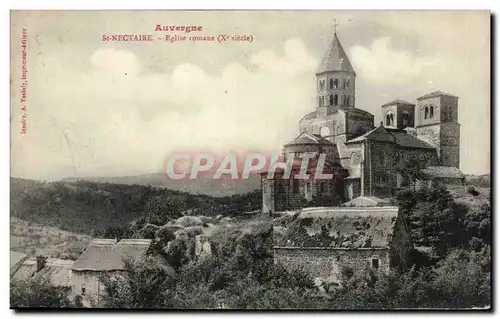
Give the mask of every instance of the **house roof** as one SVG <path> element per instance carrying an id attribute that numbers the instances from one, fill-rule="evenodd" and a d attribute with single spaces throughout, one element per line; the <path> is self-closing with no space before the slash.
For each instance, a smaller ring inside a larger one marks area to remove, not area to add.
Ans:
<path id="1" fill-rule="evenodd" d="M 37 272 L 37 262 L 36 257 L 32 257 L 25 260 L 19 268 L 14 274 L 12 278 L 14 280 L 26 280 L 30 278 L 35 278 L 42 277 L 48 279 L 53 286 L 71 287 L 71 271 L 74 261 L 68 260 L 49 258 L 45 260 L 45 266 L 41 270 Z"/>
<path id="2" fill-rule="evenodd" d="M 123 260 L 129 258 L 136 260 L 144 258 L 151 244 L 152 240 L 148 239 L 123 239 L 118 242 L 116 240 L 106 239 L 94 239 L 89 245 L 82 255 L 76 261 L 73 266 L 73 270 L 82 271 L 88 270 L 93 271 L 101 271 L 124 270 Z"/>
<path id="3" fill-rule="evenodd" d="M 334 71 L 338 71 L 355 72 L 341 44 L 336 33 L 334 33 L 334 37 L 319 66 L 317 70 L 316 74 L 320 74 L 326 72 Z"/>
<path id="4" fill-rule="evenodd" d="M 443 178 L 457 178 L 459 179 L 465 177 L 465 174 L 460 171 L 457 167 L 439 166 L 429 166 L 423 169 L 422 168 L 422 172 L 432 177 Z"/>
<path id="5" fill-rule="evenodd" d="M 326 139 L 318 135 L 309 133 L 305 131 L 301 133 L 293 140 L 293 141 L 284 145 L 284 146 L 299 145 L 313 144 L 322 145 L 333 145 L 333 143 Z"/>
<path id="6" fill-rule="evenodd" d="M 445 93 L 441 91 L 436 91 L 429 93 L 418 98 L 416 99 L 419 100 L 436 97 L 442 96 L 446 96 L 457 97 L 457 96 L 451 94 Z"/>
<path id="7" fill-rule="evenodd" d="M 10 267 L 11 269 L 14 267 L 19 263 L 24 260 L 27 256 L 27 254 L 20 252 L 10 250 Z"/>
<path id="8" fill-rule="evenodd" d="M 398 99 L 382 104 L 382 107 L 386 106 L 397 105 L 397 104 L 402 105 L 410 105 L 414 106 L 415 104 L 413 103 Z"/>
<path id="9" fill-rule="evenodd" d="M 286 247 L 300 247 L 312 248 L 317 247 L 347 249 L 370 248 L 387 248 L 390 243 L 394 229 L 395 222 L 398 214 L 398 207 L 330 207 L 304 209 L 289 226 L 285 234 L 275 241 L 275 246 Z"/>
<path id="10" fill-rule="evenodd" d="M 359 143 L 365 140 L 370 140 L 386 142 L 392 142 L 402 147 L 410 148 L 433 149 L 436 148 L 426 142 L 415 137 L 405 131 L 399 131 L 389 130 L 383 127 L 384 126 L 380 126 L 360 136 L 346 142 L 346 144 Z"/>

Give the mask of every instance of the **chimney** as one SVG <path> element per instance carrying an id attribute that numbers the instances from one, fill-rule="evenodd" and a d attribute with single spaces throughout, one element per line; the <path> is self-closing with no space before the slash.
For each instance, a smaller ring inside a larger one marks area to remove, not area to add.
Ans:
<path id="1" fill-rule="evenodd" d="M 44 268 L 46 264 L 46 261 L 47 257 L 41 256 L 37 256 L 36 259 L 36 263 L 37 269 L 36 271 L 38 272 Z"/>

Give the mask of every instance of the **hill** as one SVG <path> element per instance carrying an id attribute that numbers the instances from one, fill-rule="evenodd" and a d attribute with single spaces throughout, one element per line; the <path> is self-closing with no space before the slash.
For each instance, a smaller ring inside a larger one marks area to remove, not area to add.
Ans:
<path id="1" fill-rule="evenodd" d="M 99 230 L 119 226 L 142 217 L 160 221 L 187 213 L 192 214 L 202 214 L 210 216 L 220 215 L 235 215 L 243 211 L 255 210 L 260 208 L 260 192 L 224 197 L 213 197 L 205 195 L 195 195 L 170 189 L 139 185 L 128 185 L 83 181 L 67 182 L 44 182 L 15 178 L 11 178 L 11 216 L 19 218 L 29 222 L 37 223 L 79 233 L 89 234 L 94 230 Z"/>
<path id="2" fill-rule="evenodd" d="M 159 188 L 167 188 L 171 190 L 189 193 L 199 195 L 207 195 L 215 197 L 222 197 L 243 194 L 260 189 L 260 175 L 250 175 L 249 179 L 245 180 L 223 180 L 225 179 L 216 180 L 212 179 L 210 175 L 200 175 L 194 180 L 187 179 L 179 180 L 172 180 L 162 173 L 154 173 L 148 174 L 132 176 L 110 177 L 83 177 L 78 179 L 94 182 L 133 185 L 141 185 Z M 62 181 L 70 182 L 74 182 L 78 180 L 77 178 L 66 178 Z"/>

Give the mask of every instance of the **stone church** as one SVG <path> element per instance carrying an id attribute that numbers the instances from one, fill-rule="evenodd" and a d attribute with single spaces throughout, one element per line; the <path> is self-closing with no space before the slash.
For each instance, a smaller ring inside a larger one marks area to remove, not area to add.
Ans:
<path id="1" fill-rule="evenodd" d="M 460 135 L 460 125 L 458 121 L 458 97 L 438 90 L 417 98 L 415 103 L 397 99 L 379 106 L 383 121 L 379 126 L 375 126 L 374 115 L 357 107 L 356 102 L 356 74 L 335 31 L 333 39 L 316 72 L 316 105 L 314 110 L 304 116 L 299 123 L 299 134 L 295 139 L 284 145 L 284 160 L 293 154 L 296 158 L 300 153 L 311 152 L 318 154 L 326 154 L 327 165 L 323 171 L 334 175 L 333 180 L 314 180 L 282 179 L 278 171 L 272 179 L 268 179 L 266 174 L 262 174 L 263 213 L 272 213 L 278 211 L 304 207 L 304 202 L 310 202 L 318 198 L 335 198 L 338 204 L 351 200 L 360 196 L 386 198 L 394 194 L 395 190 L 406 185 L 409 177 L 402 173 L 404 168 L 410 161 L 418 161 L 422 166 L 432 171 L 436 178 L 459 178 L 464 175 L 459 171 Z"/>

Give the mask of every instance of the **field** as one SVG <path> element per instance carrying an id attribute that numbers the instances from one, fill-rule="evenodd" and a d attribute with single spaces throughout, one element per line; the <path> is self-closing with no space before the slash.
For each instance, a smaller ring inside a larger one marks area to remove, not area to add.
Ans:
<path id="1" fill-rule="evenodd" d="M 89 242 L 90 236 L 78 234 L 61 230 L 55 227 L 45 226 L 31 223 L 11 216 L 10 225 L 10 249 L 16 251 L 25 253 L 31 256 L 41 255 L 53 258 L 74 259 L 80 254 Z"/>

